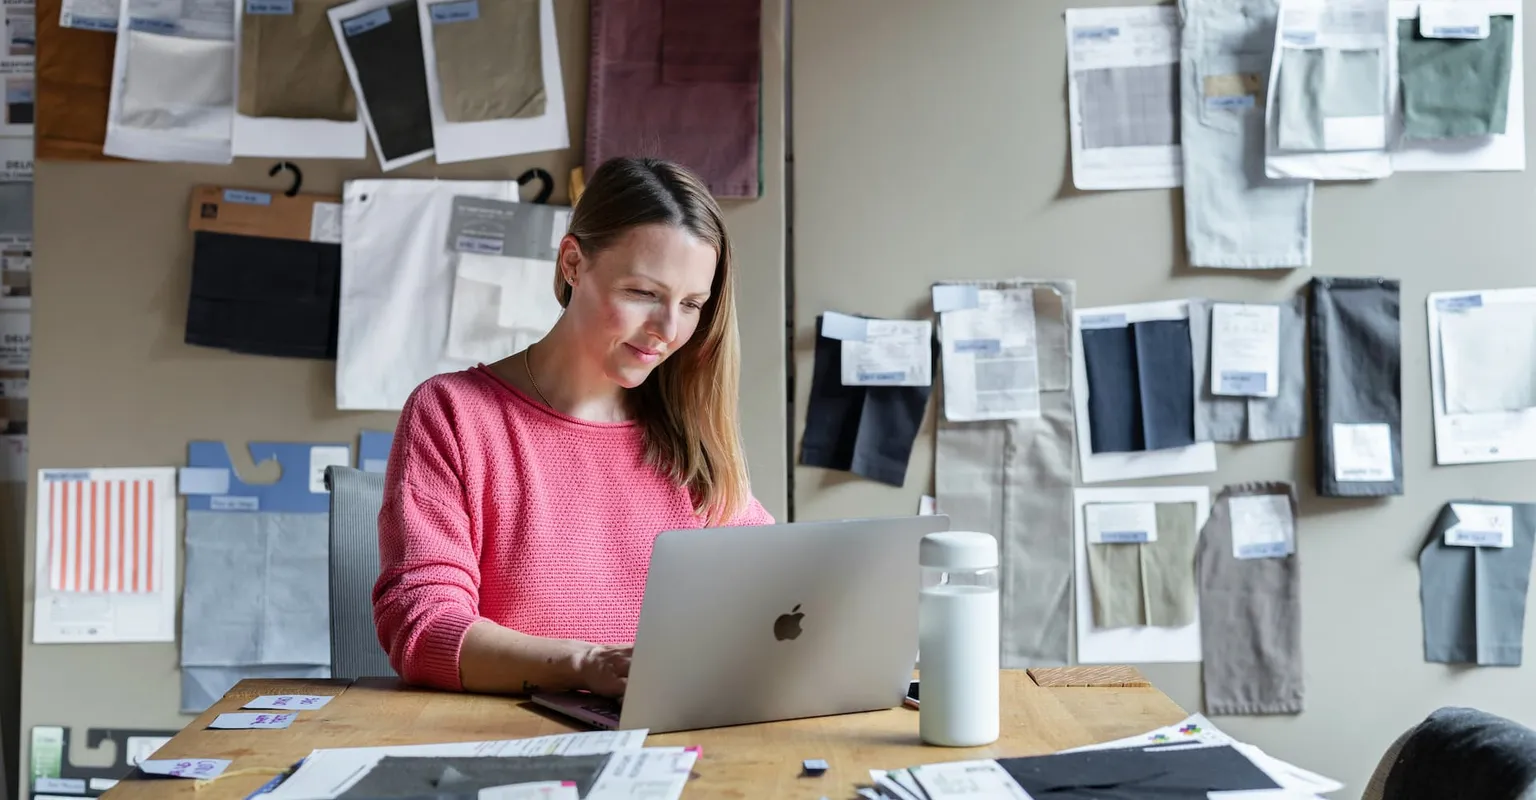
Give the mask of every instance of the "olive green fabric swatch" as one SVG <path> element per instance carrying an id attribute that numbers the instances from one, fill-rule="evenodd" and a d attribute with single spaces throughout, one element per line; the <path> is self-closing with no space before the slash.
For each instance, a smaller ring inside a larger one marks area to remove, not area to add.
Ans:
<path id="1" fill-rule="evenodd" d="M 1515 30 L 1513 16 L 1490 16 L 1489 35 L 1484 39 L 1442 39 L 1421 37 L 1418 19 L 1399 20 L 1399 68 L 1403 102 L 1404 138 L 1422 140 L 1484 136 L 1505 133 Z"/>
<path id="2" fill-rule="evenodd" d="M 1157 541 L 1138 544 L 1131 543 L 1087 544 L 1089 575 L 1095 627 L 1105 629 L 1146 626 L 1176 628 L 1193 623 L 1198 600 L 1194 580 L 1194 554 L 1198 539 L 1195 503 L 1157 503 Z"/>
<path id="3" fill-rule="evenodd" d="M 474 18 L 454 21 L 432 21 L 437 71 L 445 120 L 455 123 L 539 117 L 546 111 L 546 93 L 543 79 L 539 11 L 539 0 L 478 0 Z"/>

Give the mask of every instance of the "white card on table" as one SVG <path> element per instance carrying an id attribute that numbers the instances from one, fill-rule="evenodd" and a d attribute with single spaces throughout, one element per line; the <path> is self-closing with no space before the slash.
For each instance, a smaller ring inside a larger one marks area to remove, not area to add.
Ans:
<path id="1" fill-rule="evenodd" d="M 185 778 L 208 779 L 216 777 L 224 772 L 232 762 L 227 759 L 195 758 L 185 759 L 161 759 L 140 761 L 137 767 L 146 774 Z"/>
<path id="2" fill-rule="evenodd" d="M 333 696 L 305 695 L 275 695 L 258 697 L 245 704 L 242 708 L 257 710 L 298 710 L 317 709 L 322 707 L 332 700 Z"/>
<path id="3" fill-rule="evenodd" d="M 290 727 L 296 715 L 292 713 L 225 713 L 217 716 L 209 727 L 217 729 L 280 729 Z"/>

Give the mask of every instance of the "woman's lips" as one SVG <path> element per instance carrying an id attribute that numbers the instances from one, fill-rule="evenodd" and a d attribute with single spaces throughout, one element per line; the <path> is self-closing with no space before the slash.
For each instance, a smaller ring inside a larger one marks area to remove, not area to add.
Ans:
<path id="1" fill-rule="evenodd" d="M 660 352 L 634 346 L 626 343 L 625 346 L 629 348 L 638 359 L 645 363 L 654 363 L 660 360 L 661 356 Z"/>

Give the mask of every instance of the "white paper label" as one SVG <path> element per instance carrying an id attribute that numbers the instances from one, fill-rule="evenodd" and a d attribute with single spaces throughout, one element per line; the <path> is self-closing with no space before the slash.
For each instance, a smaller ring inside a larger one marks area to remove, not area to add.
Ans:
<path id="1" fill-rule="evenodd" d="M 1392 455 L 1390 426 L 1382 423 L 1360 424 L 1335 423 L 1332 427 L 1332 441 L 1334 453 L 1335 479 L 1340 482 L 1381 482 L 1394 480 L 1394 467 Z"/>
<path id="2" fill-rule="evenodd" d="M 1231 517 L 1233 556 L 1238 559 L 1282 557 L 1294 553 L 1294 521 L 1288 497 L 1284 495 L 1235 496 L 1229 499 L 1228 506 Z"/>
<path id="3" fill-rule="evenodd" d="M 257 710 L 304 710 L 321 708 L 331 701 L 332 696 L 304 695 L 276 695 L 258 697 L 245 704 L 242 708 Z"/>
<path id="4" fill-rule="evenodd" d="M 532 782 L 480 789 L 477 795 L 477 800 L 580 800 L 577 784 L 573 782 L 547 781 L 543 782 Z"/>
<path id="5" fill-rule="evenodd" d="M 311 241 L 322 243 L 341 244 L 342 234 L 342 205 L 338 203 L 330 203 L 316 202 L 313 206 L 311 224 Z"/>
<path id="6" fill-rule="evenodd" d="M 843 385 L 901 386 L 927 386 L 931 384 L 932 349 L 932 323 L 927 320 L 866 320 L 864 340 L 860 341 L 842 341 L 841 381 Z"/>
<path id="7" fill-rule="evenodd" d="M 1279 307 L 1273 305 L 1219 304 L 1212 305 L 1211 334 L 1211 391 L 1216 395 L 1270 397 L 1277 396 L 1279 361 Z"/>
<path id="8" fill-rule="evenodd" d="M 343 446 L 319 446 L 311 448 L 310 459 L 310 492 L 315 493 L 323 493 L 327 492 L 325 484 L 325 469 L 329 466 L 348 466 L 350 461 L 350 448 Z"/>
<path id="9" fill-rule="evenodd" d="M 918 515 L 937 515 L 936 499 L 932 496 L 926 495 L 922 495 L 919 502 Z"/>
<path id="10" fill-rule="evenodd" d="M 1424 38 L 1450 39 L 1486 39 L 1490 29 L 1488 13 L 1476 4 L 1452 3 L 1424 3 L 1420 4 L 1419 33 Z"/>
<path id="11" fill-rule="evenodd" d="M 138 763 L 138 768 L 145 773 L 150 774 L 184 778 L 211 779 L 223 773 L 231 763 L 231 760 L 223 759 L 199 758 L 201 759 L 175 759 L 145 760 Z"/>
<path id="12" fill-rule="evenodd" d="M 1156 505 L 1152 503 L 1100 503 L 1086 505 L 1085 511 L 1088 542 L 1096 544 L 1142 543 L 1157 541 Z"/>
<path id="13" fill-rule="evenodd" d="M 295 717 L 295 713 L 225 713 L 217 716 L 209 727 L 217 729 L 280 729 L 290 727 Z"/>
<path id="14" fill-rule="evenodd" d="M 1451 503 L 1451 509 L 1458 519 L 1457 524 L 1445 531 L 1444 540 L 1446 545 L 1476 547 L 1510 548 L 1513 544 L 1513 508 L 1507 505 L 1488 505 Z"/>
<path id="15" fill-rule="evenodd" d="M 79 795 L 84 795 L 87 790 L 87 782 L 83 779 L 43 777 L 37 777 L 34 783 L 34 792 Z"/>
<path id="16" fill-rule="evenodd" d="M 562 210 L 554 213 L 553 217 L 551 247 L 558 252 L 561 242 L 568 231 L 570 217 L 572 212 L 568 210 Z"/>

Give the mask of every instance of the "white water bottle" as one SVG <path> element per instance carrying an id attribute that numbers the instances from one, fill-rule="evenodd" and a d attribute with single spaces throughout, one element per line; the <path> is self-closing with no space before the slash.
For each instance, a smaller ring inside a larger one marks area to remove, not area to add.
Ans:
<path id="1" fill-rule="evenodd" d="M 1000 724 L 1000 599 L 998 575 L 999 550 L 995 537 L 981 532 L 951 531 L 925 535 L 919 547 L 923 579 L 919 602 L 920 737 L 926 744 L 964 748 L 989 744 L 998 739 Z"/>

